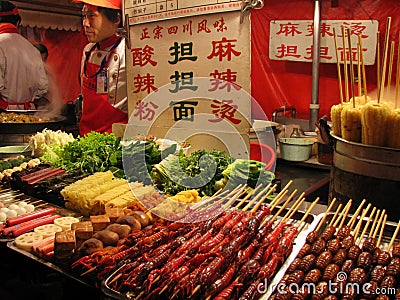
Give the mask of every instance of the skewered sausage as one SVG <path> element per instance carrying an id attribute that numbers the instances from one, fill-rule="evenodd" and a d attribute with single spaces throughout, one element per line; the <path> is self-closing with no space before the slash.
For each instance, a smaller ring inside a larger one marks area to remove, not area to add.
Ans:
<path id="1" fill-rule="evenodd" d="M 350 274 L 350 273 L 354 268 L 355 264 L 353 260 L 349 259 L 347 259 L 343 264 L 341 270 L 342 271 L 346 273 L 346 274 Z"/>
<path id="2" fill-rule="evenodd" d="M 374 253 L 376 246 L 376 239 L 372 237 L 367 237 L 363 243 L 362 248 L 363 251 L 368 251 L 366 252 Z"/>
<path id="3" fill-rule="evenodd" d="M 392 248 L 392 256 L 395 257 L 400 257 L 400 242 L 398 242 L 394 244 Z"/>
<path id="4" fill-rule="evenodd" d="M 350 273 L 348 282 L 355 283 L 360 285 L 365 283 L 367 278 L 367 275 L 364 269 L 360 268 L 354 268 Z"/>
<path id="5" fill-rule="evenodd" d="M 332 226 L 330 226 L 326 228 L 321 235 L 321 237 L 320 238 L 326 241 L 329 241 L 334 236 L 336 229 L 336 227 Z"/>
<path id="6" fill-rule="evenodd" d="M 313 244 L 310 252 L 315 255 L 320 255 L 318 254 L 322 253 L 326 246 L 326 241 L 320 238 L 313 243 Z"/>
<path id="7" fill-rule="evenodd" d="M 379 264 L 385 266 L 389 264 L 391 260 L 391 256 L 390 256 L 389 252 L 385 251 L 381 251 L 378 255 L 377 260 L 377 264 Z"/>
<path id="8" fill-rule="evenodd" d="M 304 277 L 304 272 L 301 270 L 296 270 L 291 274 L 287 280 L 288 285 L 293 284 L 297 285 L 298 286 L 303 281 Z"/>
<path id="9" fill-rule="evenodd" d="M 387 265 L 386 270 L 386 275 L 391 275 L 397 278 L 400 274 L 400 259 L 399 257 L 395 257 L 393 258 L 392 258 L 391 262 Z"/>
<path id="10" fill-rule="evenodd" d="M 371 276 L 371 280 L 378 283 L 379 285 L 383 279 L 385 275 L 385 267 L 381 265 L 376 265 L 372 270 L 370 276 Z"/>
<path id="11" fill-rule="evenodd" d="M 334 238 L 330 240 L 329 240 L 327 244 L 327 249 L 333 253 L 333 254 L 337 252 L 340 249 L 341 245 L 340 240 L 338 238 Z"/>
<path id="12" fill-rule="evenodd" d="M 391 288 L 395 288 L 396 286 L 396 281 L 395 277 L 394 277 L 390 275 L 386 275 L 383 279 L 381 283 L 380 282 L 380 287 L 383 288 L 387 289 Z"/>
<path id="13" fill-rule="evenodd" d="M 370 252 L 363 251 L 358 257 L 357 262 L 357 266 L 365 269 L 369 269 L 372 263 L 372 256 Z"/>
<path id="14" fill-rule="evenodd" d="M 316 261 L 316 259 L 315 255 L 311 254 L 310 254 L 306 256 L 302 259 L 302 260 L 299 266 L 301 270 L 305 271 L 303 272 L 308 272 L 314 265 Z"/>
<path id="15" fill-rule="evenodd" d="M 354 237 L 351 235 L 347 235 L 347 236 L 343 238 L 341 243 L 341 247 L 345 249 L 350 249 L 350 247 L 354 245 Z"/>
<path id="16" fill-rule="evenodd" d="M 348 257 L 347 257 L 348 259 L 357 260 L 358 257 L 362 251 L 361 250 L 358 245 L 354 245 L 352 246 L 351 246 L 348 252 Z"/>
<path id="17" fill-rule="evenodd" d="M 329 290 L 328 283 L 324 281 L 322 281 L 318 283 L 315 289 L 315 294 L 310 298 L 313 300 L 322 300 L 329 295 Z"/>
<path id="18" fill-rule="evenodd" d="M 330 281 L 334 279 L 340 270 L 340 268 L 337 264 L 333 263 L 330 263 L 325 269 L 322 278 L 325 281 Z"/>
<path id="19" fill-rule="evenodd" d="M 297 256 L 297 257 L 302 258 L 310 253 L 312 246 L 310 244 L 306 243 L 307 244 L 304 244 L 302 248 L 300 250 Z"/>
<path id="20" fill-rule="evenodd" d="M 366 284 L 363 288 L 363 297 L 365 297 L 367 299 L 375 299 L 376 295 L 376 292 L 379 287 L 378 283 L 372 280 Z"/>
<path id="21" fill-rule="evenodd" d="M 342 240 L 346 237 L 350 235 L 351 231 L 350 227 L 348 226 L 344 226 L 340 228 L 337 233 L 337 237 L 341 240 Z"/>
<path id="22" fill-rule="evenodd" d="M 329 251 L 323 251 L 318 257 L 316 261 L 316 267 L 322 270 L 323 270 L 328 266 L 326 265 L 330 264 L 333 258 L 333 256 L 331 252 Z"/>
<path id="23" fill-rule="evenodd" d="M 309 271 L 304 278 L 304 282 L 307 283 L 312 283 L 316 284 L 319 280 L 321 276 L 321 271 L 318 269 L 313 269 Z"/>
<path id="24" fill-rule="evenodd" d="M 292 273 L 297 269 L 299 268 L 302 261 L 302 259 L 298 257 L 297 256 L 294 260 L 289 266 L 286 272 L 288 273 Z"/>
<path id="25" fill-rule="evenodd" d="M 312 244 L 318 239 L 319 235 L 317 231 L 312 231 L 307 235 L 306 239 L 307 243 Z"/>
<path id="26" fill-rule="evenodd" d="M 346 249 L 339 249 L 334 256 L 332 262 L 339 265 L 342 265 L 344 261 L 345 261 L 347 257 L 347 253 Z"/>

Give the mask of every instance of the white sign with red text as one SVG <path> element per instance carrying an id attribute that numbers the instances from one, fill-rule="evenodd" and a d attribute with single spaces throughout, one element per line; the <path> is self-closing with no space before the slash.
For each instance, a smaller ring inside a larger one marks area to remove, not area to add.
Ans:
<path id="1" fill-rule="evenodd" d="M 361 37 L 362 55 L 365 65 L 373 65 L 375 62 L 377 38 L 378 26 L 378 22 L 374 20 L 321 20 L 320 37 L 320 62 L 325 63 L 336 63 L 336 54 L 334 34 L 335 29 L 339 61 L 343 63 L 344 59 L 344 53 L 346 53 L 347 64 L 350 60 L 350 53 L 354 63 L 357 64 L 358 60 L 358 49 L 359 37 Z M 270 21 L 270 28 L 269 59 L 274 60 L 299 61 L 312 61 L 313 45 L 313 20 L 284 20 L 282 21 Z M 342 31 L 342 27 L 349 28 L 350 34 L 350 48 L 347 36 L 343 38 Z M 344 51 L 343 40 L 345 41 L 346 52 Z"/>
<path id="2" fill-rule="evenodd" d="M 125 0 L 125 14 L 129 14 L 129 25 L 163 20 L 184 17 L 215 13 L 227 12 L 241 9 L 242 1 L 234 0 L 200 0 L 196 1 L 188 0 Z"/>

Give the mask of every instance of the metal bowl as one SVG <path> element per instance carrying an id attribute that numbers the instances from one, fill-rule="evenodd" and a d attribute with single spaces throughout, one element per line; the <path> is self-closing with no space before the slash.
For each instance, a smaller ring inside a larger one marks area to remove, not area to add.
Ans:
<path id="1" fill-rule="evenodd" d="M 31 154 L 32 150 L 28 145 L 19 145 L 17 146 L 8 146 L 0 147 L 0 158 L 6 158 L 13 157 L 19 155 L 29 156 Z"/>

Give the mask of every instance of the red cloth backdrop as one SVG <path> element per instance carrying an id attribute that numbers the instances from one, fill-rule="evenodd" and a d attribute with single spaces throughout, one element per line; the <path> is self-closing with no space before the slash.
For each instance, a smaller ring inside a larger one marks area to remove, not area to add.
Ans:
<path id="1" fill-rule="evenodd" d="M 295 106 L 301 117 L 308 118 L 312 94 L 312 64 L 304 62 L 276 61 L 269 59 L 269 39 L 270 21 L 279 20 L 313 20 L 314 14 L 314 0 L 264 0 L 265 5 L 261 10 L 251 10 L 251 30 L 252 54 L 251 65 L 252 95 L 258 102 L 268 117 L 271 118 L 273 110 L 282 106 Z M 338 20 L 342 19 L 365 20 L 373 19 L 379 22 L 381 53 L 383 53 L 384 38 L 386 29 L 387 17 L 391 17 L 390 41 L 396 41 L 396 53 L 400 31 L 400 1 L 396 0 L 338 0 L 338 7 L 331 7 L 332 1 L 321 1 L 321 20 Z M 320 116 L 329 115 L 330 107 L 340 101 L 336 68 L 336 64 L 320 63 L 319 95 Z M 376 93 L 376 64 L 372 66 L 366 66 L 368 94 Z M 395 83 L 396 68 L 393 68 L 392 79 L 392 84 Z M 252 115 L 257 119 L 258 115 L 255 110 Z M 397 64 L 397 58 L 393 65 Z"/>
<path id="2" fill-rule="evenodd" d="M 83 32 L 76 32 L 60 30 L 55 30 L 47 29 L 44 34 L 42 43 L 48 48 L 49 56 L 46 65 L 52 83 L 51 85 L 53 101 L 58 101 L 62 103 L 75 100 L 80 93 L 79 76 L 81 59 L 84 47 L 88 42 Z"/>

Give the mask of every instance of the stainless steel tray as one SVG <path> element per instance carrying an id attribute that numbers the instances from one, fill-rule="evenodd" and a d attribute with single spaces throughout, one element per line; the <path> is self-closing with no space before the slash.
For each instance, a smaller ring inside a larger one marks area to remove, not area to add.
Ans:
<path id="1" fill-rule="evenodd" d="M 88 287 L 94 288 L 94 285 L 90 283 L 83 280 L 75 275 L 64 269 L 56 265 L 52 262 L 39 257 L 29 252 L 22 250 L 15 246 L 14 241 L 11 241 L 7 243 L 7 247 L 14 251 L 15 251 L 25 256 L 46 266 L 62 274 L 63 275 L 68 277 Z"/>
<path id="2" fill-rule="evenodd" d="M 315 229 L 323 218 L 325 213 L 316 216 L 314 221 L 305 232 L 303 230 L 296 240 L 296 245 L 295 245 L 291 254 L 284 263 L 279 271 L 270 283 L 268 283 L 268 288 L 266 294 L 259 298 L 264 300 L 269 299 L 277 286 L 286 273 L 287 269 L 297 256 L 301 249 L 305 245 L 306 241 L 307 234 Z M 395 222 L 386 221 L 385 226 L 380 246 L 380 250 L 387 250 L 389 244 L 396 229 L 397 225 Z M 321 234 L 327 227 L 332 219 L 334 215 L 333 213 L 328 213 L 324 222 L 320 227 L 319 234 Z M 348 215 L 345 220 L 344 224 L 346 224 L 351 220 L 352 215 Z M 361 245 L 363 240 L 369 235 L 368 229 L 364 237 L 361 241 Z M 368 222 L 368 217 L 363 218 L 363 222 Z M 400 241 L 400 238 L 396 238 L 396 241 Z"/>
<path id="3" fill-rule="evenodd" d="M 292 254 L 288 258 L 276 276 L 280 276 L 282 277 L 287 268 L 297 255 L 297 253 L 301 248 L 305 241 L 306 237 L 310 231 L 315 229 L 321 217 L 310 213 L 305 220 L 305 224 L 301 231 L 295 239 Z M 102 282 L 101 288 L 103 293 L 109 297 L 113 299 L 122 300 L 128 300 L 133 298 L 125 294 L 119 292 L 110 287 L 110 282 L 118 275 L 120 270 L 123 266 L 118 266 L 118 268 Z M 304 211 L 296 211 L 291 220 L 295 225 L 301 220 L 304 215 Z M 261 298 L 268 299 L 268 296 L 272 294 L 272 290 L 268 290 L 266 294 Z M 284 215 L 289 210 L 284 209 L 280 215 Z M 273 215 L 280 207 L 276 207 L 272 214 Z M 278 217 L 276 222 L 279 222 L 279 217 Z M 278 279 L 276 282 L 279 283 Z M 281 275 L 279 274 L 284 273 Z"/>
<path id="4" fill-rule="evenodd" d="M 58 206 L 53 204 L 49 204 L 49 203 L 42 200 L 27 196 L 23 194 L 20 194 L 20 195 L 14 198 L 3 201 L 4 202 L 6 201 L 7 204 L 11 204 L 15 203 L 16 204 L 21 201 L 25 201 L 29 204 L 34 204 L 35 206 L 35 210 L 38 209 L 49 208 L 51 207 L 56 209 L 54 213 L 56 215 L 67 216 L 71 216 L 79 218 L 81 217 L 81 215 L 75 212 Z M 0 237 L 0 243 L 6 243 L 14 240 L 16 238 L 12 237 L 8 238 L 4 238 Z M 1 203 L 1 198 L 0 201 Z"/>

